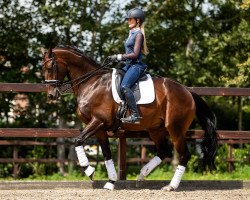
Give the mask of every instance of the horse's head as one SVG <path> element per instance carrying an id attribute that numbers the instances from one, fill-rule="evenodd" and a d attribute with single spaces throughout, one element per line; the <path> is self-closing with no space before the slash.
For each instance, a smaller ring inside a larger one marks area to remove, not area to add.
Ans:
<path id="1" fill-rule="evenodd" d="M 49 85 L 48 86 L 47 95 L 48 99 L 53 100 L 57 99 L 60 95 L 60 86 L 64 79 L 67 74 L 67 63 L 57 54 L 50 48 L 49 49 L 47 53 L 42 47 L 41 51 L 43 54 L 43 71 L 45 80 L 44 82 Z"/>

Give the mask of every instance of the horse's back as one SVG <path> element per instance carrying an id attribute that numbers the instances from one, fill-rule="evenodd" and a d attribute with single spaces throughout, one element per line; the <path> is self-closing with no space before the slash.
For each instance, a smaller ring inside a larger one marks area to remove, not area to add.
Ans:
<path id="1" fill-rule="evenodd" d="M 165 127 L 169 127 L 171 126 L 178 127 L 176 126 L 181 127 L 183 133 L 187 130 L 193 120 L 193 119 L 195 115 L 195 103 L 191 93 L 189 91 L 187 87 L 175 81 L 168 78 L 156 78 L 155 80 L 154 78 L 154 83 L 156 94 L 156 99 L 161 99 L 161 101 L 157 103 L 164 106 L 165 114 L 164 118 L 165 122 Z M 182 126 L 179 125 L 182 124 Z"/>
<path id="2" fill-rule="evenodd" d="M 171 79 L 167 78 L 155 78 L 154 80 L 153 78 L 156 94 L 156 98 L 159 102 L 158 103 L 163 105 L 166 104 L 166 110 L 169 112 L 179 112 L 177 113 L 187 112 L 195 110 L 195 103 L 192 96 L 187 87 Z"/>
<path id="3" fill-rule="evenodd" d="M 193 100 L 192 96 L 187 87 L 171 79 L 162 77 L 160 78 L 154 78 L 153 80 L 156 93 L 156 97 L 163 96 L 168 100 L 166 101 L 171 101 L 182 102 L 182 104 L 193 104 L 194 101 Z"/>

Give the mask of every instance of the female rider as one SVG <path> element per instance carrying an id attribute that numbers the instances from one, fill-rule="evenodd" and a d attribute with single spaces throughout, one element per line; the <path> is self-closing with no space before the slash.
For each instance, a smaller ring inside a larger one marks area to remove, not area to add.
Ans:
<path id="1" fill-rule="evenodd" d="M 142 63 L 142 53 L 146 55 L 148 54 L 148 48 L 147 48 L 143 22 L 145 21 L 145 14 L 140 8 L 134 8 L 128 11 L 126 19 L 128 20 L 129 29 L 130 29 L 129 35 L 125 43 L 125 54 L 119 54 L 110 56 L 111 59 L 120 61 L 125 60 L 125 67 L 123 67 L 125 74 L 123 79 L 121 83 L 121 91 L 125 98 L 131 111 L 131 115 L 127 117 L 121 119 L 122 122 L 127 123 L 139 123 L 140 118 L 141 119 L 133 93 L 131 89 L 132 87 L 137 81 L 146 68 L 147 66 Z"/>

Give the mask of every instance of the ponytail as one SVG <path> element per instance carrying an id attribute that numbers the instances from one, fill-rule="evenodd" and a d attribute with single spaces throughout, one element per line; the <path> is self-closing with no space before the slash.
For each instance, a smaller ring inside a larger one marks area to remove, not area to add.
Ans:
<path id="1" fill-rule="evenodd" d="M 141 31 L 143 35 L 144 39 L 143 45 L 142 52 L 144 55 L 148 55 L 149 53 L 149 51 L 147 45 L 146 37 L 145 36 L 144 23 L 142 23 L 140 27 Z"/>

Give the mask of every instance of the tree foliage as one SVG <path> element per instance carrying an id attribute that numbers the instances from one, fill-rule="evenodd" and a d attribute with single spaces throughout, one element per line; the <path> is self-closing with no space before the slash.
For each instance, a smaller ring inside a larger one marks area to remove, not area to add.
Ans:
<path id="1" fill-rule="evenodd" d="M 249 73 L 250 45 L 249 24 L 250 20 L 249 1 L 245 0 L 241 2 L 233 0 L 227 1 L 219 0 L 207 1 L 203 0 L 139 1 L 134 1 L 123 3 L 119 1 L 101 0 L 88 0 L 55 1 L 49 0 L 45 1 L 31 0 L 23 2 L 18 0 L 10 1 L 0 0 L 0 17 L 0 66 L 0 82 L 38 82 L 42 81 L 40 47 L 50 48 L 60 44 L 67 44 L 76 46 L 84 51 L 100 62 L 108 55 L 124 52 L 123 42 L 128 34 L 128 28 L 125 22 L 126 11 L 134 7 L 140 7 L 146 11 L 146 36 L 148 41 L 150 53 L 145 59 L 149 72 L 174 79 L 188 86 L 232 86 L 249 87 Z M 44 94 L 29 94 L 30 108 L 20 117 L 19 125 L 30 118 L 34 126 L 38 122 L 33 116 L 40 117 L 45 124 L 50 124 L 45 113 L 52 113 L 59 110 L 58 114 L 72 119 L 74 104 L 64 113 L 59 112 L 65 109 L 59 109 L 55 104 L 47 105 Z M 12 93 L 1 93 L 1 98 L 4 100 L 0 108 L 2 119 L 8 119 L 8 114 L 13 107 L 12 102 L 16 95 Z M 64 108 L 72 102 L 72 97 L 66 95 L 58 106 Z M 38 103 L 40 99 L 44 100 Z M 35 114 L 38 109 L 39 113 Z"/>
<path id="2" fill-rule="evenodd" d="M 250 16 L 248 0 L 241 1 L 229 0 L 231 1 L 217 0 L 210 1 L 202 0 L 188 0 L 130 1 L 123 3 L 119 1 L 101 0 L 87 0 L 83 1 L 77 0 L 65 1 L 39 0 L 19 1 L 21 0 L 7 1 L 0 0 L 0 41 L 0 82 L 42 82 L 41 64 L 42 56 L 39 49 L 43 47 L 47 48 L 62 44 L 74 45 L 81 49 L 100 62 L 108 55 L 124 52 L 124 41 L 128 34 L 128 27 L 125 21 L 126 11 L 134 7 L 139 7 L 146 11 L 146 32 L 150 53 L 145 59 L 149 72 L 157 75 L 169 77 L 189 86 L 230 86 L 249 87 L 249 77 L 250 41 L 249 28 Z M 56 125 L 56 123 L 51 123 L 53 118 L 46 116 L 57 111 L 56 116 L 61 115 L 65 117 L 67 121 L 75 120 L 75 102 L 71 95 L 63 97 L 60 104 L 47 104 L 45 94 L 28 94 L 30 105 L 28 109 L 16 117 L 17 126 L 26 125 L 31 121 L 30 126 L 38 126 L 44 124 Z M 1 93 L 2 103 L 0 107 L 2 123 L 8 122 L 9 113 L 13 107 L 13 100 L 17 94 L 9 93 Z M 67 110 L 61 108 L 69 106 Z"/>

